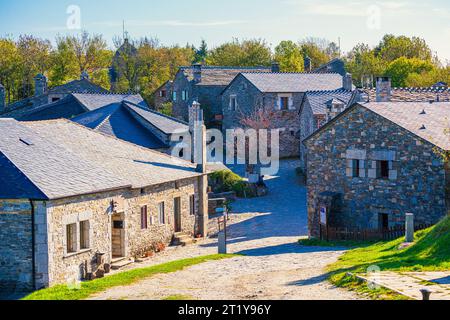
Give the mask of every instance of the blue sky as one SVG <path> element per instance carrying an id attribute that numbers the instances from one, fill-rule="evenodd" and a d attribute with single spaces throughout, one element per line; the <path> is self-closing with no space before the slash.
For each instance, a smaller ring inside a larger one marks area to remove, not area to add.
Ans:
<path id="1" fill-rule="evenodd" d="M 446 0 L 419 1 L 415 0 L 394 1 L 336 0 L 228 0 L 224 1 L 210 0 L 70 0 L 0 0 L 0 36 L 9 35 L 15 37 L 22 33 L 30 33 L 37 36 L 53 39 L 58 34 L 68 34 L 80 31 L 67 29 L 67 19 L 73 15 L 67 13 L 68 6 L 75 5 L 80 8 L 81 28 L 90 32 L 101 33 L 111 43 L 114 35 L 122 35 L 122 20 L 125 20 L 127 30 L 132 38 L 138 38 L 144 36 L 157 36 L 163 44 L 182 44 L 191 43 L 198 44 L 203 37 L 211 47 L 234 38 L 264 38 L 274 46 L 282 39 L 299 40 L 309 36 L 325 38 L 336 42 L 340 36 L 342 48 L 345 52 L 358 42 L 364 42 L 374 46 L 385 33 L 412 35 L 423 37 L 442 60 L 450 58 L 450 3 Z"/>

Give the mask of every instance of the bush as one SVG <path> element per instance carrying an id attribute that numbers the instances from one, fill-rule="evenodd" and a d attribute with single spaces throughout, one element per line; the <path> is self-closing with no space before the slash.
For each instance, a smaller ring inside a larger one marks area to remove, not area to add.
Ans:
<path id="1" fill-rule="evenodd" d="M 229 170 L 222 170 L 215 172 L 211 175 L 211 179 L 213 186 L 213 190 L 217 193 L 234 191 L 238 197 L 254 197 L 254 191 L 250 188 L 249 184 L 245 181 L 238 175 Z"/>

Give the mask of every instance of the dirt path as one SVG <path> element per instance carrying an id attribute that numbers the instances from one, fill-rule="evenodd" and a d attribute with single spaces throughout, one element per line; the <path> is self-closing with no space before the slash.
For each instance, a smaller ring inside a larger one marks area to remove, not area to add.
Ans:
<path id="1" fill-rule="evenodd" d="M 229 252 L 245 254 L 242 256 L 200 264 L 175 273 L 160 275 L 144 280 L 130 286 L 113 288 L 91 298 L 94 299 L 122 299 L 145 300 L 163 299 L 171 296 L 180 295 L 202 300 L 249 299 L 259 300 L 268 299 L 307 299 L 328 300 L 359 299 L 356 294 L 341 289 L 335 288 L 326 281 L 327 276 L 323 269 L 329 264 L 335 261 L 344 251 L 337 249 L 301 247 L 297 243 L 299 237 L 306 234 L 306 191 L 296 183 L 294 170 L 297 165 L 296 161 L 286 161 L 281 164 L 280 177 L 270 177 L 268 183 L 271 193 L 265 198 L 239 201 L 233 205 L 233 212 L 244 217 L 229 227 Z M 139 267 L 157 264 L 184 258 L 217 253 L 217 243 L 215 239 L 209 239 L 200 244 L 180 249 L 172 249 Z"/>

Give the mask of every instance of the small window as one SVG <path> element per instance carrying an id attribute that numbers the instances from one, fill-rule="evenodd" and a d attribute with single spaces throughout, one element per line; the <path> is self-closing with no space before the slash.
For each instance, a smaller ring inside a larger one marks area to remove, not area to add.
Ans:
<path id="1" fill-rule="evenodd" d="M 141 206 L 141 229 L 147 229 L 148 227 L 148 217 L 147 206 L 143 206 L 142 208 Z"/>
<path id="2" fill-rule="evenodd" d="M 237 105 L 237 97 L 235 96 L 230 96 L 230 110 L 232 111 L 236 111 Z"/>
<path id="3" fill-rule="evenodd" d="M 280 109 L 283 110 L 288 110 L 289 106 L 289 97 L 280 97 Z"/>
<path id="4" fill-rule="evenodd" d="M 59 101 L 61 99 L 57 97 L 54 97 L 51 99 L 52 103 L 55 102 Z"/>
<path id="5" fill-rule="evenodd" d="M 353 162 L 353 168 L 352 166 L 353 171 L 352 176 L 354 177 L 358 177 L 360 176 L 361 164 L 361 160 L 352 160 Z"/>
<path id="6" fill-rule="evenodd" d="M 173 101 L 177 101 L 177 93 L 175 90 L 173 93 Z"/>
<path id="7" fill-rule="evenodd" d="M 191 216 L 195 215 L 195 195 L 191 195 L 190 198 L 190 214 Z"/>
<path id="8" fill-rule="evenodd" d="M 77 242 L 77 236 L 76 232 L 77 226 L 76 224 L 70 224 L 66 226 L 67 247 L 67 253 L 75 253 L 77 250 L 76 244 Z"/>
<path id="9" fill-rule="evenodd" d="M 80 249 L 85 250 L 83 249 L 88 249 L 90 248 L 89 237 L 89 233 L 90 225 L 89 221 L 81 221 L 80 224 Z"/>
<path id="10" fill-rule="evenodd" d="M 158 212 L 159 222 L 161 225 L 165 224 L 165 204 L 164 202 L 160 202 L 158 206 Z"/>
<path id="11" fill-rule="evenodd" d="M 389 161 L 379 161 L 378 166 L 379 164 L 378 178 L 385 179 L 389 179 Z"/>
<path id="12" fill-rule="evenodd" d="M 164 97 L 162 98 L 166 97 L 167 93 L 166 90 L 161 90 L 160 93 L 160 97 Z"/>

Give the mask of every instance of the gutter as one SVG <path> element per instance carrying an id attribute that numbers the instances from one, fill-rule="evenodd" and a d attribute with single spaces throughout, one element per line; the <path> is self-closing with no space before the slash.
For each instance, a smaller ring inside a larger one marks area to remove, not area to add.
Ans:
<path id="1" fill-rule="evenodd" d="M 35 253 L 35 209 L 33 200 L 29 199 L 30 205 L 31 205 L 32 231 L 32 286 L 33 290 L 36 290 L 36 269 L 35 260 L 36 262 Z"/>

